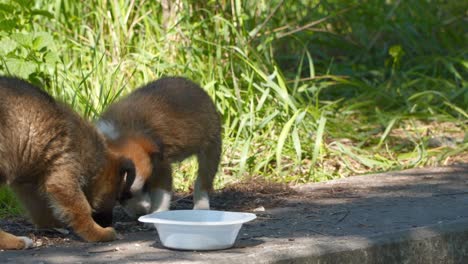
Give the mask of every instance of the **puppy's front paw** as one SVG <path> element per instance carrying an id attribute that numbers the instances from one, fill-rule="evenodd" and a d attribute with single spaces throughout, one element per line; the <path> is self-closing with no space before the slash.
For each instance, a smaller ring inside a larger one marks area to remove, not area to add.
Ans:
<path id="1" fill-rule="evenodd" d="M 116 240 L 117 236 L 117 234 L 114 228 L 110 227 L 103 228 L 99 226 L 96 224 L 94 229 L 80 235 L 83 239 L 89 242 L 104 242 Z"/>
<path id="2" fill-rule="evenodd" d="M 18 237 L 24 244 L 23 248 L 25 249 L 33 247 L 33 241 L 29 238 L 24 236 L 20 236 Z"/>
<path id="3" fill-rule="evenodd" d="M 99 240 L 97 241 L 99 242 L 103 242 L 112 241 L 117 239 L 117 234 L 114 228 L 110 227 L 105 227 L 107 228 L 103 228 L 103 230 Z"/>

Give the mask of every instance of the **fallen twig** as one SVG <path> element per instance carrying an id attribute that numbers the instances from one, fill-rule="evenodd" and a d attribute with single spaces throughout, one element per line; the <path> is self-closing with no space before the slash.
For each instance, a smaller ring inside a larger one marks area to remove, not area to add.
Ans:
<path id="1" fill-rule="evenodd" d="M 349 215 L 350 211 L 348 209 L 346 212 L 335 224 L 337 224 L 341 222 Z"/>
<path id="2" fill-rule="evenodd" d="M 88 253 L 92 254 L 99 253 L 103 253 L 114 252 L 119 251 L 119 248 L 112 248 L 112 249 L 96 250 L 92 251 L 88 251 Z"/>

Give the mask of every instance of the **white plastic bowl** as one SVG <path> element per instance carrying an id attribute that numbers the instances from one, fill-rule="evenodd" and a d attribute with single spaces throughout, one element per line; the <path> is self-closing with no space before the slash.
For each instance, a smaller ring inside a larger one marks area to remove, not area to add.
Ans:
<path id="1" fill-rule="evenodd" d="M 162 245 L 168 248 L 187 250 L 216 250 L 229 248 L 233 246 L 239 231 L 243 223 L 253 220 L 257 217 L 254 214 L 248 213 L 208 210 L 175 210 L 171 211 L 158 212 L 142 216 L 137 220 L 147 223 L 153 223 L 157 229 Z"/>

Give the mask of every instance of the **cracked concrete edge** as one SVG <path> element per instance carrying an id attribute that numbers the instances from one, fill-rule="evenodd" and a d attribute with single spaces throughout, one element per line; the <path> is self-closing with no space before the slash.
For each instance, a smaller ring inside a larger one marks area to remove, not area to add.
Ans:
<path id="1" fill-rule="evenodd" d="M 293 263 L 297 264 L 350 263 L 362 264 L 371 263 L 468 263 L 468 218 L 447 223 L 437 224 L 432 226 L 420 227 L 393 233 L 382 234 L 370 237 L 346 237 L 336 238 L 333 247 L 323 247 L 318 243 L 310 240 L 306 243 L 300 246 L 296 245 L 288 248 L 282 248 L 272 249 L 267 256 L 265 252 L 259 253 L 264 256 L 250 256 L 256 259 L 255 263 Z"/>

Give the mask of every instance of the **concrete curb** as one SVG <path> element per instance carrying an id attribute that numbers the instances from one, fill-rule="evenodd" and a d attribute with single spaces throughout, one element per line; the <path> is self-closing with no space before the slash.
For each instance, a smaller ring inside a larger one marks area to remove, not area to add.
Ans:
<path id="1" fill-rule="evenodd" d="M 265 256 L 265 262 L 258 262 L 258 257 L 255 263 L 305 263 L 309 264 L 318 263 L 354 263 L 358 264 L 377 263 L 468 263 L 468 219 L 464 219 L 458 221 L 411 229 L 398 232 L 373 236 L 368 238 L 356 237 L 347 237 L 335 239 L 333 242 L 334 246 L 330 248 L 330 244 L 322 245 L 312 242 L 292 248 L 274 251 L 274 255 Z M 254 263 L 249 261 L 245 263 Z"/>

